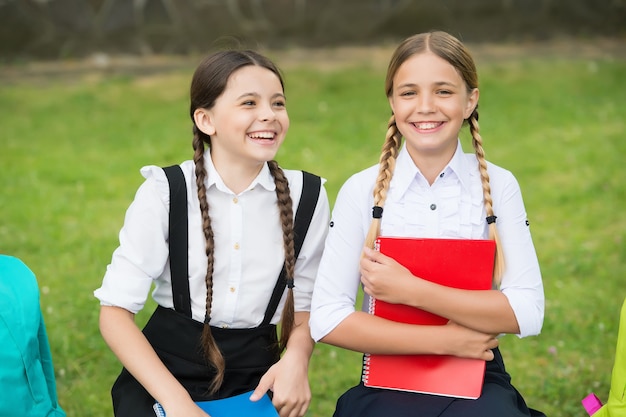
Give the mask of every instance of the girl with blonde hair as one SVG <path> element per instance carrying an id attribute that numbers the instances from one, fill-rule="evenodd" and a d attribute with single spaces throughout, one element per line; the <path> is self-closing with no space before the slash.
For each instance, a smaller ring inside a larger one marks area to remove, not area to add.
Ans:
<path id="1" fill-rule="evenodd" d="M 511 172 L 486 161 L 478 121 L 478 82 L 474 61 L 463 44 L 448 33 L 437 31 L 410 36 L 396 48 L 389 65 L 385 85 L 386 93 L 392 112 L 379 163 L 350 177 L 340 190 L 332 214 L 331 224 L 313 295 L 310 325 L 314 340 L 365 353 L 391 355 L 439 354 L 487 360 L 482 392 L 477 400 L 365 387 L 362 383 L 347 391 L 338 401 L 335 416 L 383 417 L 390 416 L 508 417 L 539 416 L 544 415 L 527 407 L 521 395 L 511 384 L 498 348 L 498 335 L 508 333 L 524 337 L 538 334 L 543 326 L 544 296 L 541 275 L 519 186 Z M 375 239 L 380 235 L 403 237 L 477 239 L 491 239 L 496 241 L 496 258 L 492 289 L 481 291 L 453 289 L 414 276 L 395 260 L 373 249 Z M 390 303 L 410 305 L 446 318 L 449 324 L 440 326 L 411 325 L 387 320 L 354 308 L 359 286 L 364 290 L 366 307 L 370 297 Z M 469 126 L 474 153 L 464 153 L 458 136 L 463 125 Z"/>

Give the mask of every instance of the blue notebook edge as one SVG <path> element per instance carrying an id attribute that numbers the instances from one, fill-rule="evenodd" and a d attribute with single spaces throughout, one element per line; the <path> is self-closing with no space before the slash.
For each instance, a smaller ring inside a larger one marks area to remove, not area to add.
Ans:
<path id="1" fill-rule="evenodd" d="M 226 417 L 247 416 L 253 415 L 257 417 L 278 417 L 279 415 L 277 411 L 274 407 L 271 400 L 267 394 L 257 401 L 250 401 L 249 398 L 254 391 L 250 391 L 235 396 L 217 400 L 195 402 L 195 403 L 212 417 Z M 166 414 L 162 406 L 157 401 L 153 406 L 156 417 L 165 417 Z"/>

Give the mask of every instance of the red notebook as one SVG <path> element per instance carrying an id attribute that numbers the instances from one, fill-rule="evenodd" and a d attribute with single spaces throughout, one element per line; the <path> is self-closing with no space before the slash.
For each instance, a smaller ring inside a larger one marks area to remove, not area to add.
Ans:
<path id="1" fill-rule="evenodd" d="M 462 289 L 485 290 L 492 288 L 492 279 L 495 257 L 495 240 L 415 238 L 379 237 L 376 244 L 379 251 L 393 258 L 411 271 L 414 275 L 439 284 Z M 486 362 L 482 360 L 440 355 L 388 355 L 366 354 L 364 358 L 363 381 L 366 386 L 462 398 L 479 398 L 482 389 Z M 372 298 L 369 307 L 370 313 L 380 317 L 399 322 L 428 325 L 445 325 L 448 320 L 420 309 L 400 304 L 392 304 Z"/>

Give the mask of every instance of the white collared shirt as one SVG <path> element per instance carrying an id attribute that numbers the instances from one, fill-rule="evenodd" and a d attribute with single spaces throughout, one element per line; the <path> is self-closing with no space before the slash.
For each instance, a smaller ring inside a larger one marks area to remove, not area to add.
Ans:
<path id="1" fill-rule="evenodd" d="M 488 235 L 480 175 L 475 154 L 464 154 L 459 141 L 455 155 L 431 186 L 413 162 L 404 146 L 400 151 L 384 208 L 381 226 L 381 235 L 405 237 L 432 237 L 486 239 Z M 330 228 L 313 295 L 310 325 L 313 338 L 317 341 L 333 330 L 342 320 L 355 311 L 355 303 L 360 282 L 359 260 L 372 217 L 373 189 L 379 171 L 376 165 L 354 175 L 342 186 L 333 209 Z M 544 295 L 541 275 L 518 182 L 510 172 L 488 162 L 488 170 L 495 214 L 506 267 L 500 289 L 508 299 L 520 327 L 520 337 L 539 334 L 542 326 L 544 313 Z"/>
<path id="2" fill-rule="evenodd" d="M 257 177 L 246 190 L 237 195 L 228 189 L 215 169 L 207 149 L 205 158 L 208 176 L 206 184 L 214 243 L 213 299 L 210 324 L 219 327 L 248 328 L 258 326 L 261 322 L 284 261 L 283 238 L 273 178 L 266 163 Z M 154 283 L 153 299 L 161 306 L 173 308 L 168 245 L 169 185 L 163 170 L 155 166 L 146 166 L 140 170 L 146 180 L 139 188 L 133 201 L 128 209 L 119 235 L 120 245 L 114 252 L 101 286 L 93 293 L 103 305 L 120 306 L 136 314 L 144 307 L 150 289 Z M 195 167 L 192 160 L 181 163 L 188 189 L 189 249 L 189 281 L 193 319 L 203 322 L 205 315 L 207 258 L 198 197 L 195 182 Z M 294 294 L 296 311 L 309 311 L 312 291 L 328 228 L 329 204 L 325 188 L 322 186 L 313 218 L 295 266 L 295 283 Z M 283 170 L 289 182 L 294 216 L 301 196 L 303 179 L 300 171 Z M 284 304 L 284 296 L 271 322 L 277 323 Z"/>

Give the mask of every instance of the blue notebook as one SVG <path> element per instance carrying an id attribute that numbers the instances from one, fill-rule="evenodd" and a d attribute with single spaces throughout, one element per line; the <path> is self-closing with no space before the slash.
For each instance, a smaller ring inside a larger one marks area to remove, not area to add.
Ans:
<path id="1" fill-rule="evenodd" d="M 250 401 L 249 398 L 254 391 L 251 391 L 235 396 L 218 400 L 196 402 L 197 405 L 212 417 L 280 417 L 277 411 L 274 407 L 271 400 L 267 394 L 257 401 Z M 153 405 L 156 417 L 165 417 L 166 415 L 161 405 L 158 402 Z"/>

